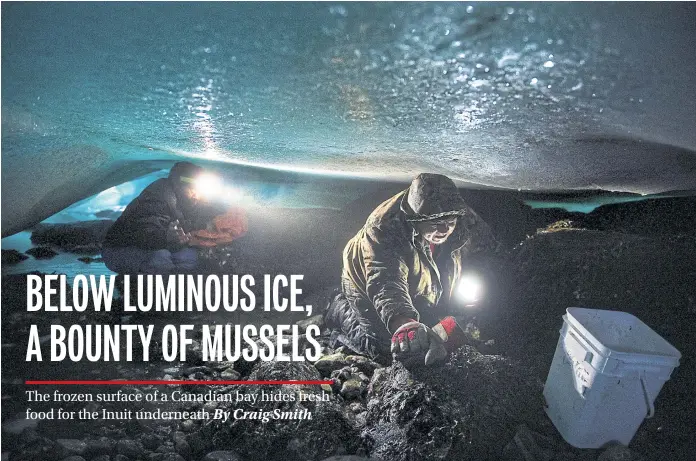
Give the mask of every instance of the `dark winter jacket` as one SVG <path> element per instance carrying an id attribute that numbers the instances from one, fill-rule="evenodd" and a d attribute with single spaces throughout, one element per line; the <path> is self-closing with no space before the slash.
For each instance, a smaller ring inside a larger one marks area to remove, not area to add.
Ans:
<path id="1" fill-rule="evenodd" d="M 187 162 L 179 162 L 172 168 L 169 177 L 158 180 L 146 187 L 140 195 L 130 203 L 108 232 L 102 244 L 107 247 L 137 247 L 150 250 L 165 249 L 176 251 L 182 247 L 178 240 L 173 232 L 168 233 L 168 229 L 177 221 L 184 231 L 189 232 L 205 227 L 206 216 L 186 197 L 185 190 L 189 183 L 182 183 L 181 177 L 191 177 L 200 172 L 201 168 Z"/>
<path id="2" fill-rule="evenodd" d="M 462 199 L 453 182 L 444 175 L 420 174 L 413 182 L 410 187 L 384 202 L 374 210 L 361 230 L 348 243 L 344 250 L 343 259 L 342 286 L 344 294 L 359 311 L 368 319 L 377 317 L 387 328 L 393 315 L 401 315 L 428 323 L 436 323 L 439 319 L 438 311 L 449 305 L 455 282 L 461 274 L 462 260 L 472 253 L 484 249 L 493 249 L 495 242 L 488 226 Z M 457 216 L 457 223 L 453 234 L 442 244 L 435 248 L 435 260 L 428 244 L 416 231 L 411 222 L 436 219 L 450 216 Z"/>

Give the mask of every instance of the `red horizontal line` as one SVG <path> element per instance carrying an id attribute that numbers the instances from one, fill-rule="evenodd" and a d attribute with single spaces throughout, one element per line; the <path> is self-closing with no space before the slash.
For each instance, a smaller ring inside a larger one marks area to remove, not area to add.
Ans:
<path id="1" fill-rule="evenodd" d="M 282 381 L 248 381 L 232 380 L 226 381 L 222 380 L 214 381 L 163 380 L 26 380 L 25 385 L 314 385 L 333 384 L 332 380 L 319 380 L 297 381 L 292 380 Z"/>

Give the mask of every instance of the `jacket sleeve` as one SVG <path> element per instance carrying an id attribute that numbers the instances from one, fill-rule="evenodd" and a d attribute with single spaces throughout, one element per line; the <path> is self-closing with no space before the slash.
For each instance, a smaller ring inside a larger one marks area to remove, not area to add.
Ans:
<path id="1" fill-rule="evenodd" d="M 361 243 L 366 277 L 366 292 L 388 330 L 390 321 L 395 315 L 401 315 L 418 320 L 420 316 L 418 312 L 414 307 L 409 292 L 408 282 L 409 268 L 404 256 L 400 254 L 398 245 L 404 242 L 399 242 L 393 245 L 374 234 L 367 233 Z"/>
<path id="2" fill-rule="evenodd" d="M 147 249 L 173 249 L 179 247 L 179 243 L 167 239 L 167 231 L 170 224 L 173 220 L 166 199 L 154 196 L 143 198 L 143 202 L 139 204 L 137 216 L 134 216 L 134 223 L 139 231 L 132 234 L 139 247 Z"/>

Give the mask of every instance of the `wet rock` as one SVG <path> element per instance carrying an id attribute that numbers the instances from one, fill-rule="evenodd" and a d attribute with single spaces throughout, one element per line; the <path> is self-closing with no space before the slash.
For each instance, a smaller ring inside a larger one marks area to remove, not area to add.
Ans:
<path id="1" fill-rule="evenodd" d="M 296 324 L 302 332 L 306 331 L 309 326 L 317 326 L 321 328 L 324 324 L 323 315 L 316 315 L 307 319 L 296 322 Z"/>
<path id="2" fill-rule="evenodd" d="M 190 447 L 192 451 L 195 455 L 199 456 L 206 451 L 209 446 L 209 441 L 203 438 L 200 432 L 196 432 L 186 435 L 186 440 Z"/>
<path id="3" fill-rule="evenodd" d="M 108 455 L 101 455 L 91 459 L 91 461 L 111 461 L 111 457 Z"/>
<path id="4" fill-rule="evenodd" d="M 163 454 L 170 453 L 174 453 L 175 451 L 173 443 L 168 441 L 158 447 L 157 446 L 156 452 L 159 453 Z"/>
<path id="5" fill-rule="evenodd" d="M 120 454 L 118 454 L 113 457 L 113 461 L 130 461 L 130 460 L 127 456 Z"/>
<path id="6" fill-rule="evenodd" d="M 176 433 L 173 439 L 174 443 L 174 448 L 175 452 L 181 455 L 182 457 L 187 458 L 191 457 L 192 453 L 191 447 L 186 440 L 185 434 L 181 433 Z"/>
<path id="7" fill-rule="evenodd" d="M 371 377 L 375 369 L 382 368 L 381 365 L 373 361 L 366 357 L 357 355 L 351 355 L 346 357 L 346 360 L 350 366 L 355 368 Z"/>
<path id="8" fill-rule="evenodd" d="M 362 402 L 357 401 L 349 404 L 343 407 L 343 413 L 346 418 L 351 424 L 355 428 L 358 430 L 362 430 L 366 423 L 366 408 Z"/>
<path id="9" fill-rule="evenodd" d="M 331 372 L 331 377 L 333 381 L 332 387 L 335 392 L 340 394 L 347 400 L 359 398 L 363 396 L 367 390 L 367 386 L 370 380 L 368 376 L 361 372 L 360 372 L 358 368 L 353 366 L 349 367 L 345 366 L 339 370 L 335 370 Z"/>
<path id="10" fill-rule="evenodd" d="M 161 458 L 161 461 L 187 461 L 184 457 L 179 454 L 175 453 L 166 453 L 168 454 L 163 454 Z"/>
<path id="11" fill-rule="evenodd" d="M 290 418 L 276 421 L 271 419 L 264 423 L 261 419 L 236 420 L 225 424 L 215 421 L 211 422 L 213 446 L 221 448 L 232 448 L 246 461 L 285 461 L 289 459 L 298 459 L 313 461 L 339 454 L 354 453 L 361 445 L 359 434 L 345 417 L 340 406 L 334 401 L 321 401 L 299 400 L 300 393 L 316 394 L 319 386 L 297 385 L 284 385 L 273 388 L 273 394 L 278 397 L 271 401 L 258 399 L 256 403 L 228 404 L 231 408 L 236 408 L 248 411 L 271 414 L 275 410 Z M 301 362 L 258 362 L 248 377 L 252 380 L 320 380 L 320 375 L 316 368 L 309 364 Z M 240 393 L 261 395 L 270 391 L 254 386 L 244 386 L 239 389 Z"/>
<path id="12" fill-rule="evenodd" d="M 599 457 L 596 461 L 643 461 L 644 459 L 642 456 L 633 450 L 627 447 L 617 445 L 609 448 L 604 451 Z"/>
<path id="13" fill-rule="evenodd" d="M 209 374 L 211 371 L 208 367 L 204 366 L 194 366 L 188 368 L 184 370 L 184 375 L 194 375 L 198 373 L 207 374 Z"/>
<path id="14" fill-rule="evenodd" d="M 153 433 L 146 433 L 141 436 L 140 439 L 141 442 L 146 449 L 153 450 L 159 446 L 161 442 L 161 437 L 160 437 Z"/>
<path id="15" fill-rule="evenodd" d="M 62 459 L 62 461 L 86 461 L 84 457 L 75 455 L 73 455 Z"/>
<path id="16" fill-rule="evenodd" d="M 214 369 L 220 371 L 227 369 L 232 369 L 234 368 L 235 362 L 229 361 L 221 361 L 217 362 L 209 363 L 209 365 Z"/>
<path id="17" fill-rule="evenodd" d="M 141 443 L 137 441 L 128 439 L 124 439 L 117 442 L 116 449 L 117 453 L 123 455 L 133 458 L 137 458 L 145 454 L 145 449 Z"/>
<path id="18" fill-rule="evenodd" d="M 203 365 L 203 360 L 202 347 L 200 341 L 194 340 L 193 341 L 187 352 L 187 360 L 189 364 L 196 365 Z"/>
<path id="19" fill-rule="evenodd" d="M 337 352 L 333 354 L 321 357 L 320 359 L 316 361 L 314 365 L 319 372 L 324 376 L 329 376 L 332 371 L 342 368 L 349 365 L 345 354 Z"/>
<path id="20" fill-rule="evenodd" d="M 103 259 L 100 257 L 91 257 L 87 256 L 85 257 L 81 257 L 77 258 L 79 262 L 80 261 L 87 264 L 94 263 L 103 262 Z"/>
<path id="21" fill-rule="evenodd" d="M 180 423 L 180 427 L 182 431 L 187 432 L 192 432 L 197 429 L 196 428 L 196 422 L 193 420 L 185 420 Z"/>
<path id="22" fill-rule="evenodd" d="M 37 247 L 27 250 L 25 253 L 37 259 L 49 259 L 54 257 L 59 254 L 50 248 L 46 247 Z"/>
<path id="23" fill-rule="evenodd" d="M 105 237 L 106 233 L 113 223 L 111 220 L 93 220 L 72 223 L 56 224 L 40 224 L 35 227 L 31 237 L 31 241 L 36 244 L 53 246 L 68 252 L 91 254 L 99 253 L 101 250 L 101 243 Z"/>
<path id="24" fill-rule="evenodd" d="M 225 370 L 220 373 L 220 378 L 227 380 L 235 381 L 240 379 L 241 375 L 241 374 L 233 369 L 230 368 Z"/>
<path id="25" fill-rule="evenodd" d="M 341 396 L 348 400 L 356 399 L 361 397 L 367 390 L 367 384 L 362 380 L 358 377 L 352 377 L 344 382 L 343 383 L 340 392 Z"/>
<path id="26" fill-rule="evenodd" d="M 232 451 L 217 451 L 206 454 L 202 461 L 242 461 L 240 457 L 236 453 Z"/>
<path id="27" fill-rule="evenodd" d="M 543 418 L 542 382 L 530 376 L 527 369 L 514 362 L 499 356 L 484 356 L 469 346 L 465 346 L 454 354 L 447 363 L 439 367 L 420 367 L 409 371 L 400 363 L 376 370 L 369 387 L 366 426 L 362 433 L 371 449 L 371 455 L 378 458 L 409 461 L 438 459 L 499 459 L 505 445 L 514 436 L 518 424 L 528 419 Z"/>
<path id="28" fill-rule="evenodd" d="M 109 454 L 115 450 L 116 441 L 107 437 L 99 437 L 101 438 L 87 440 L 87 453 L 88 453 L 94 456 L 95 455 Z"/>
<path id="29" fill-rule="evenodd" d="M 327 458 L 321 461 L 376 461 L 373 459 L 351 455 L 342 455 L 338 456 L 334 456 Z"/>
<path id="30" fill-rule="evenodd" d="M 10 461 L 43 461 L 53 459 L 61 459 L 61 449 L 52 441 L 45 438 L 38 437 L 32 439 L 17 449 L 17 450 L 10 453 Z"/>
<path id="31" fill-rule="evenodd" d="M 38 420 L 32 420 L 26 418 L 25 414 L 18 414 L 15 418 L 2 424 L 2 431 L 12 434 L 20 434 L 27 429 L 31 429 L 36 428 L 38 424 Z M 7 287 L 3 286 L 3 292 L 6 292 L 6 288 Z"/>
<path id="32" fill-rule="evenodd" d="M 61 449 L 68 455 L 83 455 L 87 452 L 88 446 L 84 441 L 76 439 L 57 439 L 56 442 Z"/>
<path id="33" fill-rule="evenodd" d="M 204 403 L 203 408 L 205 410 L 213 413 L 218 406 L 218 402 L 212 401 Z"/>
<path id="34" fill-rule="evenodd" d="M 10 264 L 16 264 L 24 260 L 29 259 L 29 257 L 22 253 L 18 251 L 13 249 L 9 250 L 1 249 L 1 262 L 3 265 Z"/>

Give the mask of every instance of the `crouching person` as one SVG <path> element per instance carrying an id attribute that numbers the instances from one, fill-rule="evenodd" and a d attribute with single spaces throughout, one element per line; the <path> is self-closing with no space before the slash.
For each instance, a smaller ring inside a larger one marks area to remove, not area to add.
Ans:
<path id="1" fill-rule="evenodd" d="M 385 362 L 391 354 L 398 360 L 415 359 L 428 365 L 443 361 L 449 351 L 462 344 L 464 336 L 451 310 L 455 285 L 461 274 L 463 259 L 480 249 L 493 249 L 495 242 L 488 226 L 462 199 L 453 181 L 445 176 L 434 174 L 421 174 L 412 181 L 410 187 L 379 205 L 368 218 L 362 229 L 349 241 L 344 250 L 341 293 L 333 299 L 326 313 L 326 324 L 334 329 L 332 339 L 355 351 Z"/>
<path id="2" fill-rule="evenodd" d="M 203 204 L 194 187 L 194 179 L 204 171 L 201 167 L 188 162 L 179 162 L 173 166 L 168 177 L 160 179 L 150 185 L 135 199 L 127 207 L 108 232 L 103 243 L 102 256 L 107 268 L 119 274 L 161 274 L 194 273 L 198 267 L 198 254 L 191 232 L 203 228 L 208 218 L 205 214 L 206 208 Z"/>

